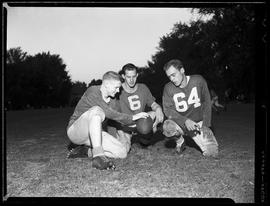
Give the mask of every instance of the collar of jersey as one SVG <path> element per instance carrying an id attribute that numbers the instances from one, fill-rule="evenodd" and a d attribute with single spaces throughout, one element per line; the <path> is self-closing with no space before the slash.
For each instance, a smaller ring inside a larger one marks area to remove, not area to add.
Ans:
<path id="1" fill-rule="evenodd" d="M 138 90 L 139 85 L 140 84 L 136 83 L 137 87 L 135 91 L 131 92 L 126 91 L 124 87 L 123 88 L 124 91 L 129 94 L 132 94 Z"/>
<path id="2" fill-rule="evenodd" d="M 180 88 L 184 88 L 188 85 L 190 78 L 190 76 L 186 76 L 187 80 L 187 83 L 185 87 L 180 87 L 179 85 Z"/>

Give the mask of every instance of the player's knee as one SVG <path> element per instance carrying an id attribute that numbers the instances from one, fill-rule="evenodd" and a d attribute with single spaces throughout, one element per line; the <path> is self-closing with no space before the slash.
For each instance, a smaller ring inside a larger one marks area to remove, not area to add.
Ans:
<path id="1" fill-rule="evenodd" d="M 181 127 L 175 122 L 172 120 L 168 119 L 164 121 L 163 126 L 163 134 L 168 137 L 170 137 L 176 135 L 183 135 L 184 133 Z"/>

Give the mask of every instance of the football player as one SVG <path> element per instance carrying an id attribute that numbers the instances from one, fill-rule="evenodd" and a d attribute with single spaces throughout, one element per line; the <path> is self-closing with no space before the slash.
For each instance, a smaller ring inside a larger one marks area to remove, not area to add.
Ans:
<path id="1" fill-rule="evenodd" d="M 200 75 L 186 75 L 184 67 L 181 61 L 177 59 L 173 59 L 165 64 L 163 69 L 170 80 L 164 87 L 162 100 L 164 113 L 167 118 L 163 124 L 163 134 L 168 137 L 177 137 L 176 149 L 180 154 L 185 148 L 185 142 L 184 135 L 193 139 L 196 144 L 200 147 L 204 156 L 217 156 L 218 152 L 218 144 L 214 135 L 210 128 L 211 124 L 211 99 L 207 84 L 204 78 Z"/>
<path id="2" fill-rule="evenodd" d="M 88 88 L 81 98 L 76 106 L 74 111 L 69 120 L 67 128 L 67 136 L 76 147 L 71 148 L 67 158 L 86 157 L 93 157 L 92 166 L 97 169 L 114 169 L 115 167 L 114 163 L 108 158 L 125 158 L 128 152 L 123 144 L 114 137 L 102 130 L 102 124 L 106 118 L 115 120 L 123 124 L 131 124 L 140 118 L 145 118 L 149 116 L 148 114 L 144 112 L 133 115 L 121 113 L 117 111 L 116 104 L 114 97 L 119 91 L 121 84 L 121 78 L 119 74 L 110 70 L 103 75 L 102 84 L 98 86 L 92 86 Z"/>
<path id="3" fill-rule="evenodd" d="M 119 100 L 120 112 L 131 115 L 135 115 L 141 112 L 146 112 L 147 107 L 151 109 L 147 112 L 150 116 L 154 122 L 153 125 L 153 132 L 147 135 L 139 135 L 139 141 L 142 146 L 146 147 L 150 144 L 153 137 L 153 133 L 156 132 L 158 124 L 163 122 L 164 118 L 164 114 L 163 114 L 161 106 L 155 102 L 155 99 L 146 85 L 141 83 L 137 83 L 138 73 L 138 68 L 134 64 L 128 63 L 122 67 L 122 69 L 120 72 L 124 81 L 122 84 L 122 90 L 119 94 Z M 117 133 L 121 139 L 120 141 L 125 144 L 128 151 L 130 150 L 131 144 L 131 139 L 134 134 L 136 134 L 136 130 L 135 125 L 131 125 L 127 127 L 118 128 Z"/>

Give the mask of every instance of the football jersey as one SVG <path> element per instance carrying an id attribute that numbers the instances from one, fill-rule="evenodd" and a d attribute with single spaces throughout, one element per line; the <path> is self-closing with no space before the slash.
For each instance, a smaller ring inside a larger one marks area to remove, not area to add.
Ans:
<path id="1" fill-rule="evenodd" d="M 151 106 L 155 100 L 150 91 L 146 85 L 141 83 L 138 83 L 137 85 L 137 89 L 134 93 L 130 93 L 126 92 L 123 88 L 119 96 L 119 101 L 121 112 L 124 113 L 132 115 L 142 112 L 145 112 L 146 106 L 152 107 Z"/>
<path id="2" fill-rule="evenodd" d="M 133 123 L 132 116 L 127 114 L 121 113 L 119 111 L 117 107 L 117 103 L 115 99 L 112 99 L 107 103 L 103 100 L 101 91 L 100 90 L 100 86 L 90 86 L 85 92 L 81 98 L 76 106 L 72 115 L 70 118 L 67 128 L 69 128 L 81 115 L 92 107 L 97 106 L 101 107 L 105 114 L 106 118 L 114 120 L 122 124 L 131 124 Z"/>
<path id="3" fill-rule="evenodd" d="M 188 79 L 187 85 L 183 88 L 178 87 L 180 86 L 176 86 L 171 82 L 167 83 L 164 88 L 162 101 L 163 103 L 163 109 L 166 117 L 172 119 L 177 122 L 180 126 L 184 127 L 184 124 L 187 119 L 190 119 L 196 122 L 203 121 L 203 125 L 207 126 L 211 126 L 211 101 L 209 92 L 207 84 L 204 78 L 200 75 L 192 75 L 187 77 L 187 81 Z"/>

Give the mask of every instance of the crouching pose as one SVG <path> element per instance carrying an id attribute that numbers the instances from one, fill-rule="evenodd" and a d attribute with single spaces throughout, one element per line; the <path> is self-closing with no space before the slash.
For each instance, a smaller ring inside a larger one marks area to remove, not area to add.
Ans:
<path id="1" fill-rule="evenodd" d="M 134 64 L 129 63 L 124 65 L 121 71 L 123 80 L 125 81 L 121 84 L 123 89 L 120 93 L 119 98 L 119 103 L 120 111 L 127 114 L 133 115 L 137 114 L 141 112 L 146 112 L 147 105 L 151 109 L 147 112 L 154 122 L 153 125 L 153 131 L 146 135 L 139 134 L 139 141 L 140 145 L 146 148 L 154 141 L 154 133 L 156 132 L 158 124 L 163 122 L 164 115 L 161 107 L 155 102 L 155 98 L 152 95 L 149 89 L 146 85 L 141 83 L 137 83 L 138 73 L 138 69 Z M 122 127 L 118 128 L 118 134 L 124 142 L 125 140 L 126 144 L 127 150 L 130 150 L 132 137 L 136 132 L 135 124 L 128 127 Z"/>
<path id="2" fill-rule="evenodd" d="M 125 158 L 128 152 L 122 142 L 116 137 L 114 137 L 102 130 L 102 124 L 106 118 L 115 120 L 123 124 L 134 124 L 134 121 L 140 118 L 145 118 L 149 116 L 147 113 L 142 112 L 132 116 L 127 114 L 121 113 L 115 110 L 116 105 L 114 97 L 119 91 L 121 84 L 120 76 L 115 72 L 109 71 L 103 75 L 102 84 L 99 86 L 92 86 L 87 89 L 75 108 L 74 112 L 70 118 L 67 128 L 67 134 L 71 142 L 76 145 L 80 145 L 70 151 L 67 158 L 72 158 L 74 157 L 83 151 L 87 151 L 84 154 L 89 157 L 93 158 L 92 164 L 94 168 L 101 169 L 114 169 L 115 167 L 114 163 L 109 158 Z"/>
<path id="3" fill-rule="evenodd" d="M 170 82 L 165 85 L 163 93 L 163 110 L 167 119 L 163 124 L 163 134 L 168 137 L 177 137 L 176 147 L 177 151 L 181 153 L 185 148 L 185 140 L 182 136 L 186 136 L 193 139 L 195 143 L 199 146 L 204 156 L 218 156 L 218 144 L 214 135 L 210 128 L 211 126 L 211 99 L 207 84 L 204 78 L 199 75 L 194 75 L 186 76 L 184 68 L 180 60 L 171 60 L 164 66 L 164 70 L 170 81 Z"/>

